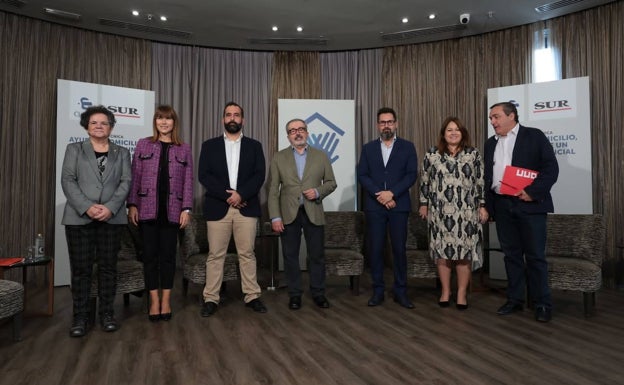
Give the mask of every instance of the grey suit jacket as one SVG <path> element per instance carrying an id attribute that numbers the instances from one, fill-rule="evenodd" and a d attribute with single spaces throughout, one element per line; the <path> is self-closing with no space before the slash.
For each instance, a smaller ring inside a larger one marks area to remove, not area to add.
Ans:
<path id="1" fill-rule="evenodd" d="M 268 211 L 271 219 L 281 217 L 284 224 L 290 224 L 295 220 L 300 204 L 300 198 L 303 191 L 315 187 L 319 193 L 319 198 L 313 202 L 304 198 L 304 208 L 311 222 L 317 225 L 325 225 L 324 212 L 322 200 L 337 188 L 336 182 L 331 164 L 326 154 L 321 150 L 308 146 L 305 166 L 302 180 L 299 179 L 293 152 L 293 148 L 289 146 L 275 154 L 272 160 L 269 175 Z"/>
<path id="2" fill-rule="evenodd" d="M 99 171 L 93 147 L 91 141 L 87 140 L 81 143 L 72 143 L 67 146 L 62 168 L 61 185 L 67 199 L 62 220 L 62 225 L 83 225 L 92 222 L 85 212 L 94 204 L 103 204 L 114 214 L 107 223 L 114 224 L 127 224 L 127 217 L 125 207 L 125 201 L 130 190 L 131 182 L 131 169 L 130 154 L 127 149 L 110 142 L 107 162 L 105 170 L 101 177 Z"/>

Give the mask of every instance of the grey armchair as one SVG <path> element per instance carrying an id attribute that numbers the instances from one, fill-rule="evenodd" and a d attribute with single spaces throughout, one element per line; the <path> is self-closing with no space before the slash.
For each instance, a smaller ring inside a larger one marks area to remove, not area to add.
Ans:
<path id="1" fill-rule="evenodd" d="M 584 312 L 587 317 L 592 314 L 595 304 L 595 293 L 602 287 L 602 263 L 604 254 L 605 238 L 605 228 L 601 214 L 572 215 L 550 214 L 547 220 L 547 234 L 546 257 L 548 263 L 549 277 L 549 284 L 552 289 L 579 291 L 583 293 Z"/>
<path id="2" fill-rule="evenodd" d="M 365 230 L 364 219 L 364 213 L 357 211 L 346 211 L 344 212 L 325 212 L 325 240 L 324 244 L 326 269 L 326 275 L 345 276 L 349 276 L 351 290 L 354 295 L 359 295 L 359 278 L 363 271 L 364 257 L 362 253 L 364 242 L 364 234 Z"/>
<path id="3" fill-rule="evenodd" d="M 408 220 L 408 233 L 406 245 L 407 267 L 407 273 L 408 277 L 419 278 L 437 278 L 437 269 L 430 257 L 429 251 L 428 228 L 428 222 L 420 218 L 418 212 L 410 212 Z"/>
<path id="4" fill-rule="evenodd" d="M 201 285 L 205 285 L 206 279 L 206 262 L 208 254 L 208 245 L 206 221 L 201 214 L 193 213 L 190 221 L 186 228 L 182 232 L 180 244 L 180 257 L 183 268 L 183 294 L 187 295 L 189 282 Z M 225 258 L 223 282 L 239 279 L 238 262 L 238 255 L 235 253 L 227 253 Z"/>

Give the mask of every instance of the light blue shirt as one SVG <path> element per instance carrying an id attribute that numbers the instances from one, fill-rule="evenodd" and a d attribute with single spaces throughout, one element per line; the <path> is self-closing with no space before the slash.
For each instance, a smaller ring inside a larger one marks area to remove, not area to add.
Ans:
<path id="1" fill-rule="evenodd" d="M 396 139 L 396 134 L 393 139 L 392 144 L 389 146 L 386 145 L 384 141 L 380 138 L 380 142 L 381 150 L 384 166 L 385 167 L 386 166 L 392 151 L 394 143 L 395 143 Z"/>

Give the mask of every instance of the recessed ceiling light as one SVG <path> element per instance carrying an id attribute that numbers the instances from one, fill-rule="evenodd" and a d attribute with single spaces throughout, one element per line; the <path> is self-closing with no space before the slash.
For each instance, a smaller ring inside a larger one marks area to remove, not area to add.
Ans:
<path id="1" fill-rule="evenodd" d="M 303 27 L 299 26 L 295 29 L 299 32 L 302 32 L 303 31 Z"/>
<path id="2" fill-rule="evenodd" d="M 135 10 L 133 10 L 132 13 L 132 15 L 137 16 L 139 16 L 139 11 Z"/>
<path id="3" fill-rule="evenodd" d="M 167 17 L 165 16 L 160 16 L 160 20 L 163 21 L 167 21 Z"/>
<path id="4" fill-rule="evenodd" d="M 436 18 L 436 15 L 433 13 L 429 15 L 428 18 L 432 20 Z"/>
<path id="5" fill-rule="evenodd" d="M 408 23 L 408 21 L 409 21 L 407 17 L 405 17 L 401 19 L 402 23 Z"/>
<path id="6" fill-rule="evenodd" d="M 278 31 L 278 26 L 273 26 L 272 29 L 274 31 Z"/>

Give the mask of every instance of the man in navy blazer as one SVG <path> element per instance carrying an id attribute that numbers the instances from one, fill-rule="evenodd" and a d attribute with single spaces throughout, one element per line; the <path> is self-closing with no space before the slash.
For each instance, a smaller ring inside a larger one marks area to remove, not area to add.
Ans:
<path id="1" fill-rule="evenodd" d="M 241 285 L 246 305 L 256 312 L 264 313 L 268 310 L 260 300 L 261 290 L 257 282 L 256 259 L 254 249 L 257 221 L 262 214 L 258 195 L 265 179 L 265 160 L 261 144 L 257 141 L 243 135 L 244 111 L 237 103 L 230 102 L 225 105 L 223 116 L 224 134 L 206 141 L 202 144 L 198 170 L 199 181 L 205 187 L 205 198 L 203 211 L 207 224 L 209 252 L 206 264 L 206 283 L 203 293 L 204 302 L 201 311 L 202 317 L 208 317 L 215 313 L 220 299 L 219 293 L 222 283 L 224 262 L 230 239 L 233 235 L 237 250 L 241 277 Z"/>
<path id="2" fill-rule="evenodd" d="M 377 127 L 380 137 L 364 145 L 357 168 L 358 179 L 364 191 L 364 209 L 366 214 L 369 245 L 369 255 L 373 285 L 373 294 L 368 302 L 368 306 L 378 306 L 383 302 L 385 289 L 383 273 L 384 269 L 383 251 L 387 229 L 389 229 L 393 258 L 394 283 L 393 288 L 394 300 L 402 306 L 409 309 L 414 307 L 407 297 L 407 266 L 406 255 L 407 223 L 411 205 L 409 190 L 416 182 L 418 167 L 417 154 L 413 143 L 396 136 L 397 123 L 396 114 L 393 109 L 385 107 L 377 112 Z"/>
<path id="3" fill-rule="evenodd" d="M 520 125 L 516 107 L 513 103 L 503 102 L 491 105 L 489 118 L 496 134 L 486 141 L 484 152 L 485 160 L 484 179 L 486 191 L 486 206 L 489 214 L 496 222 L 496 229 L 503 253 L 508 281 L 507 294 L 507 302 L 496 311 L 500 315 L 505 315 L 522 310 L 525 296 L 525 275 L 528 279 L 529 294 L 535 306 L 535 317 L 538 322 L 550 322 L 552 305 L 550 290 L 548 284 L 548 267 L 545 256 L 547 213 L 555 211 L 550 191 L 558 176 L 559 168 L 552 146 L 545 135 L 541 130 Z M 504 170 L 508 165 L 529 169 L 539 173 L 530 185 L 512 195 L 500 195 L 500 188 Z"/>

